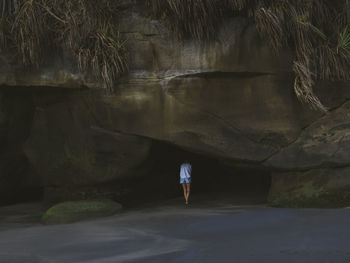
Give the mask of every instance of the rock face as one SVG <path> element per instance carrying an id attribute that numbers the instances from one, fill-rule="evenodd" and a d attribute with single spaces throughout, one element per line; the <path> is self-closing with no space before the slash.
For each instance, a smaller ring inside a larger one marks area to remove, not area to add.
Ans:
<path id="1" fill-rule="evenodd" d="M 120 177 L 132 175 L 132 170 L 146 158 L 151 145 L 149 140 L 134 136 L 108 131 L 98 127 L 94 107 L 91 101 L 89 92 L 79 91 L 64 92 L 60 91 L 59 94 L 39 95 L 33 95 L 35 107 L 31 133 L 24 146 L 24 152 L 30 161 L 42 177 L 41 179 L 45 185 L 88 185 L 92 183 L 100 183 L 107 182 Z"/>
<path id="2" fill-rule="evenodd" d="M 85 186 L 103 184 L 119 179 L 128 178 L 142 173 L 140 166 L 148 156 L 151 144 L 149 139 L 106 130 L 98 126 L 95 109 L 92 103 L 90 90 L 65 90 L 54 88 L 7 87 L 1 90 L 1 120 L 0 124 L 1 152 L 0 172 L 1 184 L 1 204 L 17 201 L 28 201 L 31 197 L 36 198 L 39 188 L 46 187 L 45 195 L 49 197 L 48 203 L 64 200 L 78 199 L 91 196 L 90 191 L 86 194 Z M 57 188 L 61 189 L 63 197 L 58 197 L 50 193 L 49 189 L 55 192 Z M 72 193 L 68 196 L 65 189 L 69 189 Z M 76 192 L 81 192 L 80 196 Z"/>
<path id="3" fill-rule="evenodd" d="M 40 182 L 34 169 L 22 151 L 22 146 L 30 134 L 30 126 L 33 118 L 31 101 L 27 97 L 28 92 L 23 89 L 16 93 L 5 91 L 0 92 L 0 201 L 1 204 L 7 204 L 15 201 L 19 202 L 20 201 L 29 200 L 37 190 L 40 184 Z M 26 177 L 22 175 L 26 173 Z"/>
<path id="4" fill-rule="evenodd" d="M 306 128 L 294 143 L 283 149 L 266 161 L 266 164 L 269 165 L 286 169 L 309 169 L 318 167 L 341 166 L 348 166 L 350 163 L 350 157 L 349 153 L 350 149 L 350 102 L 346 102 L 341 106 L 333 111 L 329 114 L 319 119 Z"/>
<path id="5" fill-rule="evenodd" d="M 290 78 L 283 76 L 224 73 L 210 73 L 174 78 L 165 85 L 155 84 L 126 85 L 120 87 L 117 96 L 102 99 L 115 122 L 111 123 L 104 122 L 112 129 L 162 140 L 167 141 L 191 150 L 218 157 L 241 161 L 262 162 L 296 139 L 303 127 L 316 119 L 312 111 L 301 107 L 290 92 L 292 87 L 285 84 L 287 80 L 291 82 Z"/>
<path id="6" fill-rule="evenodd" d="M 299 172 L 274 173 L 269 198 L 270 203 L 277 206 L 289 206 L 302 207 L 309 206 L 318 207 L 345 206 L 350 204 L 350 189 L 349 185 L 350 181 L 349 167 L 350 161 L 349 155 L 350 145 L 350 103 L 347 102 L 326 116 L 319 119 L 306 128 L 294 143 L 283 149 L 266 161 L 266 165 L 291 170 L 304 170 Z"/>
<path id="7" fill-rule="evenodd" d="M 273 173 L 272 178 L 272 185 L 270 189 L 268 203 L 274 206 L 285 207 L 339 207 L 348 206 L 350 201 L 349 167 L 345 168 L 325 168 L 313 169 L 303 172 L 295 172 Z"/>
<path id="8" fill-rule="evenodd" d="M 349 104 L 350 92 L 349 83 L 317 83 L 315 90 L 324 104 L 332 108 L 329 114 L 323 115 L 300 103 L 293 92 L 293 75 L 291 71 L 291 55 L 287 52 L 276 55 L 261 41 L 254 27 L 246 19 L 236 18 L 226 21 L 219 30 L 217 39 L 207 43 L 199 43 L 193 40 L 175 41 L 165 26 L 144 14 L 142 1 L 126 1 L 125 8 L 121 15 L 120 31 L 128 40 L 130 73 L 121 79 L 113 96 L 104 96 L 96 83 L 88 83 L 83 76 L 77 74 L 68 55 L 53 60 L 52 65 L 31 73 L 19 74 L 8 60 L 2 65 L 0 82 L 4 85 L 24 85 L 32 91 L 21 107 L 22 113 L 14 119 L 25 118 L 25 122 L 17 121 L 16 127 L 25 126 L 18 135 L 13 134 L 6 118 L 13 115 L 7 110 L 0 111 L 0 141 L 9 141 L 8 133 L 12 135 L 18 146 L 12 155 L 6 151 L 8 160 L 24 157 L 35 171 L 38 185 L 49 187 L 84 186 L 104 183 L 143 174 L 145 162 L 149 156 L 152 140 L 173 144 L 189 151 L 220 159 L 234 166 L 242 163 L 274 171 L 269 201 L 278 204 L 277 200 L 290 200 L 298 195 L 299 204 L 303 202 L 298 190 L 318 191 L 318 185 L 310 183 L 318 178 L 315 171 L 321 170 L 326 178 L 327 194 L 335 192 L 350 181 L 345 172 L 350 163 L 348 152 L 350 145 L 350 108 Z M 339 171 L 337 167 L 343 167 L 341 182 L 331 176 Z M 11 172 L 2 172 L 1 180 L 13 172 L 14 168 L 8 168 Z M 304 172 L 308 179 L 296 181 Z M 1 162 L 0 167 L 10 167 Z M 34 85 L 43 87 L 33 90 Z"/>

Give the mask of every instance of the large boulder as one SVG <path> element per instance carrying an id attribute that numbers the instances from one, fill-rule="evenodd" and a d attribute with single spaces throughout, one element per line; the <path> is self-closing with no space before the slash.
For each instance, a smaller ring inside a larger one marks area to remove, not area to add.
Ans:
<path id="1" fill-rule="evenodd" d="M 293 91 L 293 75 L 291 71 L 292 55 L 286 51 L 282 52 L 277 56 L 259 37 L 254 26 L 246 19 L 238 18 L 228 19 L 218 30 L 216 40 L 201 43 L 191 40 L 179 41 L 171 38 L 171 34 L 163 24 L 146 16 L 137 8 L 125 9 L 121 19 L 120 30 L 128 39 L 130 54 L 130 74 L 119 82 L 117 94 L 107 97 L 102 97 L 98 108 L 109 114 L 98 114 L 101 118 L 104 127 L 171 143 L 193 151 L 238 162 L 263 163 L 297 140 L 304 129 L 323 116 L 321 112 L 313 110 L 298 101 Z M 349 83 L 332 83 L 318 82 L 316 91 L 325 105 L 334 108 L 339 107 L 350 95 Z M 130 13 L 134 19 L 129 21 Z M 109 122 L 106 116 L 114 120 Z"/>
<path id="2" fill-rule="evenodd" d="M 11 92 L 7 89 L 1 89 L 0 92 L 0 204 L 8 204 L 12 202 L 28 201 L 37 198 L 41 182 L 32 166 L 24 154 L 22 148 L 23 144 L 27 139 L 30 133 L 30 126 L 33 119 L 31 98 L 30 94 L 24 88 L 15 93 Z"/>
<path id="3" fill-rule="evenodd" d="M 274 173 L 272 177 L 272 182 L 268 200 L 270 204 L 277 206 L 308 207 L 311 206 L 315 207 L 350 206 L 350 158 L 349 154 L 350 148 L 350 102 L 347 102 L 335 109 L 325 116 L 319 119 L 304 129 L 298 139 L 274 155 L 265 162 L 265 165 L 271 168 L 276 168 L 290 171 L 281 173 Z"/>
<path id="4" fill-rule="evenodd" d="M 316 119 L 317 113 L 313 112 L 299 103 L 292 93 L 291 78 L 285 75 L 279 76 L 265 74 L 239 73 L 217 73 L 197 74 L 174 78 L 164 85 L 160 83 L 147 83 L 147 80 L 139 84 L 131 83 L 120 86 L 117 95 L 102 98 L 109 114 L 105 116 L 112 116 L 113 122 L 103 121 L 109 129 L 113 129 L 128 133 L 145 136 L 179 145 L 192 151 L 199 152 L 214 156 L 246 161 L 261 162 L 296 139 L 303 127 Z M 107 118 L 99 114 L 103 119 Z"/>
<path id="5" fill-rule="evenodd" d="M 290 170 L 297 169 L 309 169 L 317 167 L 342 166 L 350 166 L 350 102 L 346 102 L 341 106 L 333 110 L 325 116 L 319 119 L 304 129 L 296 141 L 289 145 L 266 161 L 266 165 Z"/>
<path id="6" fill-rule="evenodd" d="M 147 157 L 151 144 L 150 140 L 135 136 L 122 134 L 111 130 L 106 130 L 98 126 L 99 121 L 92 103 L 90 90 L 66 91 L 59 90 L 57 93 L 51 92 L 40 94 L 33 94 L 35 109 L 30 135 L 24 145 L 24 151 L 27 157 L 38 172 L 44 186 L 67 186 L 90 185 L 103 183 L 127 176 L 132 176 Z"/>
<path id="7" fill-rule="evenodd" d="M 325 105 L 331 107 L 331 113 L 326 115 L 312 109 L 298 101 L 293 91 L 292 56 L 287 50 L 277 55 L 261 40 L 254 26 L 247 19 L 235 18 L 226 20 L 218 30 L 217 39 L 203 43 L 192 40 L 181 41 L 174 39 L 170 31 L 159 21 L 153 20 L 143 11 L 145 1 L 125 0 L 120 15 L 119 31 L 128 41 L 130 73 L 120 79 L 114 95 L 106 96 L 98 84 L 90 81 L 89 77 L 79 74 L 70 54 L 53 55 L 51 63 L 42 68 L 24 71 L 13 61 L 0 55 L 0 85 L 15 86 L 21 85 L 32 90 L 36 85 L 42 88 L 33 90 L 29 99 L 24 101 L 27 111 L 21 111 L 14 122 L 6 122 L 0 110 L 0 143 L 9 139 L 9 131 L 14 131 L 11 140 L 18 141 L 13 159 L 17 164 L 21 160 L 18 156 L 24 156 L 39 175 L 38 179 L 42 185 L 67 193 L 74 185 L 78 189 L 138 175 L 149 155 L 152 140 L 173 144 L 190 151 L 220 159 L 232 165 L 243 163 L 263 169 L 294 172 L 321 169 L 332 172 L 333 167 L 349 166 L 349 102 L 350 94 L 349 83 L 335 83 L 320 82 L 316 83 L 315 91 Z M 275 193 L 281 185 L 277 179 L 271 183 Z M 12 164 L 0 164 L 0 168 L 16 166 Z M 274 179 L 283 175 L 275 172 Z M 285 176 L 281 180 L 290 181 Z"/>
<path id="8" fill-rule="evenodd" d="M 339 207 L 350 206 L 350 167 L 345 168 L 325 168 L 313 169 L 302 172 L 294 172 L 272 173 L 272 184 L 268 196 L 268 201 L 270 205 L 280 207 Z"/>

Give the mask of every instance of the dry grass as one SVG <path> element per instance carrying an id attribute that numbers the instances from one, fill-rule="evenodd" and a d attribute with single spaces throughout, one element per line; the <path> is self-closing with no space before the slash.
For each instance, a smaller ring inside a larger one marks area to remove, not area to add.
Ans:
<path id="1" fill-rule="evenodd" d="M 193 37 L 199 40 L 208 39 L 213 37 L 216 28 L 216 24 L 221 20 L 221 8 L 218 8 L 218 0 L 188 0 L 184 1 L 164 0 L 147 0 L 157 18 L 162 19 L 178 38 L 185 38 L 189 36 Z"/>
<path id="2" fill-rule="evenodd" d="M 79 68 L 83 71 L 91 71 L 95 77 L 104 83 L 106 89 L 110 91 L 113 89 L 114 82 L 119 76 L 123 72 L 127 71 L 127 64 L 125 58 L 126 50 L 123 42 L 117 33 L 112 30 L 112 25 L 107 22 L 93 34 L 89 36 L 89 39 L 83 42 L 81 46 L 75 51 L 78 58 L 79 64 L 78 62 Z"/>
<path id="3" fill-rule="evenodd" d="M 306 57 L 304 61 L 294 61 L 293 66 L 293 70 L 295 73 L 294 90 L 297 96 L 301 101 L 306 103 L 312 107 L 312 108 L 321 110 L 325 112 L 329 109 L 324 106 L 313 92 L 314 81 L 313 74 L 310 70 L 309 59 Z"/>
<path id="4" fill-rule="evenodd" d="M 295 74 L 295 82 L 294 89 L 297 96 L 302 102 L 308 103 L 312 107 L 326 112 L 327 108 L 319 100 L 313 90 L 315 81 L 319 79 L 340 80 L 350 80 L 350 66 L 350 0 L 189 0 L 146 0 L 152 11 L 153 16 L 163 21 L 178 38 L 182 39 L 190 37 L 201 41 L 215 38 L 218 26 L 223 22 L 225 18 L 237 15 L 249 17 L 256 25 L 258 31 L 275 51 L 288 47 L 294 51 L 295 57 L 292 70 Z M 125 42 L 120 36 L 116 27 L 117 4 L 119 0 L 101 0 L 97 1 L 85 0 L 64 1 L 60 0 L 0 0 L 0 10 L 2 15 L 0 19 L 0 42 L 4 47 L 6 43 L 12 43 L 17 49 L 24 65 L 41 65 L 48 49 L 60 49 L 64 46 L 68 47 L 76 58 L 77 64 L 82 72 L 89 73 L 102 82 L 106 90 L 112 90 L 114 84 L 120 75 L 127 70 Z"/>
<path id="5" fill-rule="evenodd" d="M 48 17 L 47 15 L 38 3 L 38 1 L 24 1 L 21 3 L 12 20 L 12 25 L 10 30 L 12 39 L 18 49 L 18 53 L 22 55 L 22 61 L 25 66 L 32 65 L 38 66 L 42 63 L 43 59 L 43 55 L 44 49 L 50 41 L 50 33 L 45 26 L 48 24 Z"/>
<path id="6" fill-rule="evenodd" d="M 82 72 L 91 72 L 96 79 L 102 82 L 104 86 L 108 91 L 112 91 L 115 82 L 122 73 L 126 72 L 128 68 L 126 62 L 127 54 L 125 46 L 125 42 L 121 37 L 115 25 L 114 14 L 117 14 L 117 9 L 113 2 L 104 0 L 99 3 L 103 5 L 97 5 L 93 2 L 86 0 L 76 0 L 75 4 L 73 1 L 62 2 L 61 13 L 65 23 L 61 24 L 60 37 L 71 50 L 77 59 L 79 68 Z"/>
<path id="7" fill-rule="evenodd" d="M 249 0 L 146 0 L 153 13 L 158 19 L 160 19 L 171 29 L 175 36 L 181 39 L 191 37 L 200 40 L 207 40 L 213 38 L 215 35 L 217 27 L 223 20 L 226 14 L 238 11 L 244 10 L 250 2 Z"/>
<path id="8" fill-rule="evenodd" d="M 117 0 L 102 0 L 98 1 L 84 0 L 65 1 L 59 0 L 2 0 L 1 6 L 3 13 L 1 21 L 7 31 L 3 30 L 0 36 L 3 41 L 2 46 L 8 45 L 16 47 L 24 66 L 39 66 L 44 64 L 47 56 L 51 52 L 58 50 L 57 54 L 64 48 L 68 48 L 76 59 L 77 64 L 81 72 L 87 74 L 94 76 L 108 91 L 112 91 L 114 85 L 120 75 L 127 70 L 127 55 L 124 42 L 120 36 L 116 26 L 117 22 Z"/>
<path id="9" fill-rule="evenodd" d="M 196 39 L 210 39 L 214 37 L 218 27 L 225 17 L 237 14 L 250 17 L 255 23 L 258 31 L 262 38 L 266 40 L 275 52 L 287 46 L 294 50 L 295 60 L 292 68 L 295 74 L 295 81 L 294 90 L 298 98 L 315 109 L 327 112 L 327 107 L 322 104 L 313 91 L 314 84 L 317 79 L 340 80 L 350 80 L 350 31 L 347 27 L 350 23 L 350 0 L 231 0 L 148 0 L 148 4 L 152 7 L 153 13 L 158 18 L 163 20 L 178 37 L 183 38 L 190 35 Z"/>
<path id="10" fill-rule="evenodd" d="M 282 22 L 281 24 L 280 19 L 270 8 L 266 8 L 260 7 L 255 12 L 255 19 L 258 32 L 259 31 L 260 35 L 264 37 L 274 50 L 277 51 L 281 49 L 284 44 L 285 46 L 286 38 L 284 35 L 284 31 L 282 27 Z"/>

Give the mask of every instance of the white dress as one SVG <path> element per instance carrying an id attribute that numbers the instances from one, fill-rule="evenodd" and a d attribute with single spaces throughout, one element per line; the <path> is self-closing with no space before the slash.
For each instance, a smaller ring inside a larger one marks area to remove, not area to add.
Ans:
<path id="1" fill-rule="evenodd" d="M 191 175 L 192 169 L 191 164 L 187 163 L 183 163 L 180 168 L 180 184 L 187 183 L 191 183 Z"/>

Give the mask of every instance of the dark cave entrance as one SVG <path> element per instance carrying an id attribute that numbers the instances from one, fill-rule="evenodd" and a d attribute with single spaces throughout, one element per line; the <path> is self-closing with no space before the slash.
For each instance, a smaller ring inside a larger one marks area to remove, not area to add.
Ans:
<path id="1" fill-rule="evenodd" d="M 0 205 L 7 205 L 24 202 L 31 202 L 43 200 L 43 189 L 40 184 L 40 179 L 38 175 L 23 151 L 23 146 L 29 135 L 30 135 L 34 112 L 34 107 L 32 99 L 33 89 L 25 87 L 17 87 L 1 86 L 0 89 L 0 175 Z"/>
<path id="2" fill-rule="evenodd" d="M 74 189 L 71 191 L 97 192 L 103 196 L 107 196 L 116 200 L 128 207 L 132 207 L 149 203 L 174 199 L 178 203 L 183 196 L 182 187 L 179 183 L 179 166 L 187 157 L 191 162 L 193 170 L 190 200 L 203 203 L 225 199 L 238 204 L 261 204 L 266 203 L 267 196 L 271 181 L 270 171 L 251 163 L 237 163 L 229 166 L 225 160 L 183 149 L 174 145 L 160 141 L 152 140 L 152 147 L 148 158 L 139 168 L 139 175 L 122 181 L 118 180 L 100 185 L 93 185 L 81 186 L 78 190 Z M 35 110 L 42 111 L 45 105 L 67 100 L 73 95 L 81 93 L 81 90 L 76 90 L 57 88 L 52 88 L 48 90 L 44 88 L 12 87 L 1 86 L 0 91 L 0 164 L 0 205 L 12 204 L 21 202 L 42 201 L 54 202 L 66 198 L 66 193 L 59 190 L 62 197 L 52 199 L 47 190 L 43 186 L 42 178 L 31 163 L 23 150 L 23 146 L 31 134 Z M 69 193 L 67 199 L 71 199 L 74 193 Z"/>
<path id="3" fill-rule="evenodd" d="M 235 204 L 265 204 L 267 201 L 267 197 L 271 182 L 270 171 L 253 165 L 247 164 L 241 167 L 228 165 L 224 160 L 192 152 L 167 143 L 157 141 L 153 141 L 153 144 L 149 160 L 147 160 L 148 170 L 147 174 L 137 179 L 137 183 L 131 194 L 121 198 L 123 203 L 130 207 L 140 204 L 150 202 L 164 201 L 174 199 L 174 203 L 178 203 L 179 197 L 183 197 L 182 187 L 179 183 L 179 171 L 181 163 L 186 159 L 190 160 L 192 165 L 192 175 L 191 194 L 190 199 L 201 204 L 211 203 L 215 204 L 224 200 Z"/>
<path id="4" fill-rule="evenodd" d="M 69 99 L 74 94 L 81 92 L 81 89 L 70 89 L 55 87 L 36 87 L 14 86 L 0 86 L 0 206 L 29 202 L 40 202 L 44 200 L 45 190 L 43 184 L 43 178 L 31 162 L 25 150 L 25 145 L 32 132 L 33 123 L 36 111 L 43 111 L 46 104 L 52 104 Z M 43 150 L 42 154 L 51 154 Z"/>

